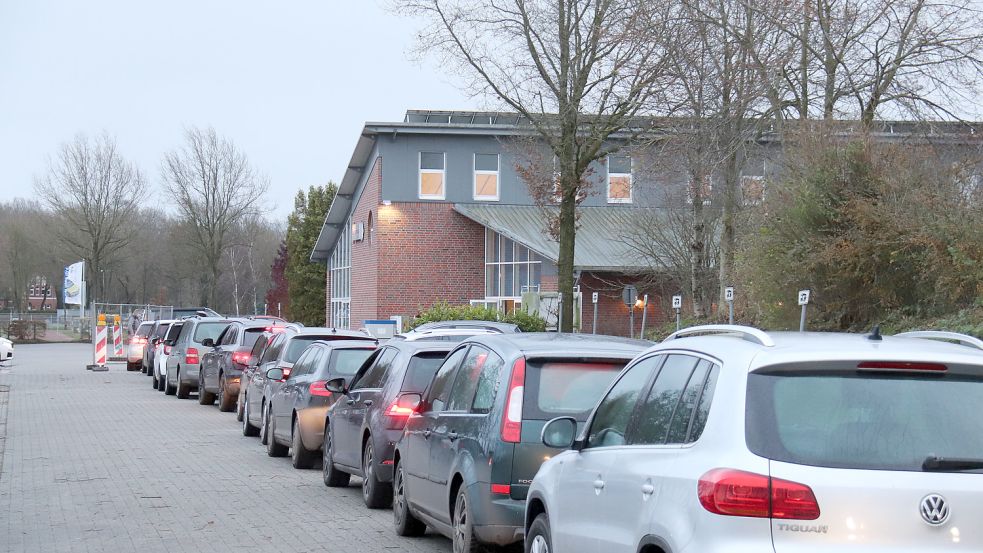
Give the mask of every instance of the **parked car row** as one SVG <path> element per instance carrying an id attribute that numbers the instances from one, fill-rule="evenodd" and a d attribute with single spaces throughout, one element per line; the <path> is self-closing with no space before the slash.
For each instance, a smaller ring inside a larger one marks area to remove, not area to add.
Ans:
<path id="1" fill-rule="evenodd" d="M 200 394 L 233 394 L 244 436 L 258 436 L 271 457 L 290 455 L 295 469 L 320 467 L 325 486 L 346 486 L 358 476 L 367 508 L 392 508 L 395 533 L 416 537 L 431 529 L 452 539 L 455 553 L 523 543 L 526 552 L 608 552 L 643 553 L 853 550 L 983 550 L 983 535 L 971 529 L 983 515 L 983 421 L 975 412 L 983 402 L 983 340 L 951 333 L 923 332 L 893 336 L 844 334 L 770 333 L 748 327 L 724 325 L 686 328 L 659 344 L 606 336 L 520 332 L 506 327 L 436 324 L 381 343 L 364 333 L 249 320 L 195 317 L 161 323 L 147 335 L 164 337 L 153 361 L 166 357 L 160 377 L 171 387 L 196 385 Z M 187 361 L 191 347 L 197 350 L 201 363 Z M 222 322 L 218 332 L 202 325 Z M 197 382 L 179 375 L 195 371 Z"/>

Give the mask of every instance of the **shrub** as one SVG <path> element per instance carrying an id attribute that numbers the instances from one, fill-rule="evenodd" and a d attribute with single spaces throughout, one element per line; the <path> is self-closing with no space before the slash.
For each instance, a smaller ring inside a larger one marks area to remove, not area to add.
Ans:
<path id="1" fill-rule="evenodd" d="M 440 302 L 422 311 L 407 324 L 410 330 L 426 323 L 453 320 L 470 320 L 493 321 L 515 324 L 524 332 L 540 332 L 546 330 L 546 321 L 537 316 L 518 311 L 507 314 L 492 308 L 483 306 L 467 305 L 453 306 L 445 302 Z"/>

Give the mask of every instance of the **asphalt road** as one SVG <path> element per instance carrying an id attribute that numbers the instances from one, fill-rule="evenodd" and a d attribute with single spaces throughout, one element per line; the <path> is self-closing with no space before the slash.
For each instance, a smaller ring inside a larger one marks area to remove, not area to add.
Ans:
<path id="1" fill-rule="evenodd" d="M 83 368 L 92 355 L 87 346 L 75 344 L 17 345 L 13 361 L 0 366 L 0 551 L 49 553 L 62 551 L 109 552 L 230 552 L 253 551 L 302 552 L 450 552 L 450 541 L 432 534 L 418 539 L 399 538 L 393 532 L 391 511 L 365 509 L 356 478 L 348 489 L 328 489 L 322 484 L 320 470 L 294 470 L 287 458 L 269 458 L 257 438 L 243 437 L 233 414 L 198 405 L 196 399 L 180 400 L 151 389 L 150 378 L 140 373 L 127 373 L 122 365 L 112 365 L 109 372 L 93 373 Z"/>

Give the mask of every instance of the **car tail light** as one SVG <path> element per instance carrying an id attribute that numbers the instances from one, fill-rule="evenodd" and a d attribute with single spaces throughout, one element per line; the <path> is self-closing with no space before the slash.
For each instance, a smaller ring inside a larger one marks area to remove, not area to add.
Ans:
<path id="1" fill-rule="evenodd" d="M 520 357 L 513 365 L 510 383 L 506 397 L 506 404 L 501 433 L 502 440 L 506 442 L 519 443 L 521 436 L 521 428 L 523 401 L 525 368 L 526 368 L 525 358 Z"/>
<path id="2" fill-rule="evenodd" d="M 147 338 L 138 336 L 135 336 L 131 338 L 130 343 L 136 345 L 146 344 L 147 342 Z"/>
<path id="3" fill-rule="evenodd" d="M 400 429 L 404 427 L 409 416 L 415 412 L 414 410 L 408 407 L 398 405 L 398 400 L 395 401 L 386 409 L 385 414 L 388 418 L 387 425 L 387 429 Z"/>
<path id="4" fill-rule="evenodd" d="M 243 365 L 247 365 L 251 355 L 249 352 L 234 352 L 232 356 L 232 361 L 237 364 Z"/>
<path id="5" fill-rule="evenodd" d="M 820 510 L 813 491 L 806 485 L 739 470 L 719 468 L 709 471 L 701 477 L 698 486 L 698 494 L 700 502 L 707 511 L 720 515 L 784 519 L 813 520 L 819 517 Z"/>
<path id="6" fill-rule="evenodd" d="M 491 493 L 493 494 L 510 495 L 511 492 L 509 484 L 491 484 Z"/>
<path id="7" fill-rule="evenodd" d="M 190 347 L 186 350 L 185 361 L 186 364 L 199 364 L 199 354 L 197 348 Z"/>
<path id="8" fill-rule="evenodd" d="M 858 369 L 897 371 L 919 371 L 942 372 L 947 371 L 947 366 L 943 364 L 935 363 L 907 362 L 885 361 L 866 361 L 858 364 Z"/>
<path id="9" fill-rule="evenodd" d="M 163 353 L 166 355 L 170 355 L 172 347 L 168 345 L 165 345 L 163 349 Z"/>
<path id="10" fill-rule="evenodd" d="M 310 395 L 315 396 L 328 397 L 332 395 L 332 392 L 326 388 L 327 381 L 314 381 L 309 386 L 309 391 Z M 286 379 L 286 373 L 285 376 Z"/>

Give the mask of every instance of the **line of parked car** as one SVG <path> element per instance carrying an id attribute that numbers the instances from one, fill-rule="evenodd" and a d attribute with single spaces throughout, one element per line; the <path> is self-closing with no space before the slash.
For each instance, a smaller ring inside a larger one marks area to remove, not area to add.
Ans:
<path id="1" fill-rule="evenodd" d="M 182 398 L 197 390 L 199 402 L 236 412 L 244 436 L 258 436 L 270 457 L 290 456 L 295 469 L 321 468 L 325 486 L 348 486 L 351 476 L 359 477 L 366 507 L 393 509 L 394 530 L 401 536 L 419 536 L 428 528 L 452 538 L 455 553 L 524 543 L 525 552 L 620 552 L 643 553 L 856 550 L 983 550 L 983 535 L 974 528 L 983 515 L 983 420 L 974 414 L 983 402 L 983 340 L 951 333 L 925 332 L 894 336 L 844 334 L 768 333 L 753 328 L 725 325 L 688 328 L 659 343 L 591 335 L 519 332 L 513 325 L 458 320 L 426 325 L 382 343 L 364 332 L 306 327 L 274 318 L 235 319 L 194 316 L 142 324 L 136 335 L 141 366 L 157 388 Z"/>

